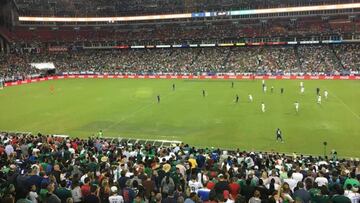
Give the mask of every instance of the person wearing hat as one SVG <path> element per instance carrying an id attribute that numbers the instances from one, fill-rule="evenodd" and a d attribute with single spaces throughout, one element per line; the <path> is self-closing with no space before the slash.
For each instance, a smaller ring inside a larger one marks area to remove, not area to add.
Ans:
<path id="1" fill-rule="evenodd" d="M 171 168 L 171 165 L 169 164 L 164 164 L 162 168 L 163 170 L 166 174 L 170 172 Z"/>
<path id="2" fill-rule="evenodd" d="M 118 188 L 116 186 L 112 186 L 110 190 L 111 190 L 111 196 L 107 199 L 109 199 L 109 203 L 124 203 L 124 200 L 122 196 L 118 194 Z"/>
<path id="3" fill-rule="evenodd" d="M 230 190 L 229 186 L 229 182 L 227 180 L 227 176 L 222 174 L 221 172 L 218 176 L 219 181 L 215 184 L 214 190 L 215 190 L 217 194 L 223 194 L 223 191 L 228 190 L 228 191 Z"/>

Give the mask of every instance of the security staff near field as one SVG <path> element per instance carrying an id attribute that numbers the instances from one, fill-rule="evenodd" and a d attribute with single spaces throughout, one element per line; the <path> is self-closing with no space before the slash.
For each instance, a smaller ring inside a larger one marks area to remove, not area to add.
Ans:
<path id="1" fill-rule="evenodd" d="M 281 140 L 281 142 L 283 142 L 282 133 L 280 129 L 278 128 L 277 127 L 276 134 L 276 141 Z"/>

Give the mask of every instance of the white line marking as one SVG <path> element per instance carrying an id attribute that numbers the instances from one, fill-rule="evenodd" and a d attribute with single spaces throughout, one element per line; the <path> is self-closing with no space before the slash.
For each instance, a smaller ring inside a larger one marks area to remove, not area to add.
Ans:
<path id="1" fill-rule="evenodd" d="M 347 104 L 343 102 L 343 100 L 338 97 L 333 91 L 332 93 L 336 99 L 342 103 L 343 105 L 344 106 L 345 106 L 347 110 L 353 114 L 356 118 L 360 120 L 360 116 L 353 111 Z"/>
<path id="2" fill-rule="evenodd" d="M 146 105 L 142 106 L 136 110 L 126 116 L 125 116 L 121 119 L 120 120 L 120 121 L 110 125 L 107 127 L 103 129 L 103 131 L 107 130 L 119 124 L 123 121 L 129 118 L 134 116 L 136 114 L 144 110 L 149 108 L 155 104 L 159 104 L 157 102 L 153 102 L 151 103 L 150 103 Z M 174 94 L 173 90 L 172 92 L 169 93 L 164 96 L 161 97 L 162 99 Z"/>

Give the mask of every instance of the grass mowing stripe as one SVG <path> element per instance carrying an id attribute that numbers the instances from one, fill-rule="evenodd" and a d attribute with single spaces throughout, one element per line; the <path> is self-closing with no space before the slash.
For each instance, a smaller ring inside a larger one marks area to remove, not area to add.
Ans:
<path id="1" fill-rule="evenodd" d="M 66 134 L 82 138 L 86 137 L 102 129 L 105 136 L 130 138 L 135 139 L 159 139 L 170 140 L 175 139 L 196 146 L 212 146 L 221 148 L 263 151 L 294 152 L 308 154 L 323 154 L 322 142 L 327 141 L 329 149 L 336 149 L 341 157 L 350 156 L 360 157 L 360 153 L 357 143 L 348 140 L 357 140 L 360 130 L 358 114 L 360 109 L 357 102 L 360 98 L 360 83 L 356 81 L 305 81 L 306 91 L 304 95 L 299 94 L 299 81 L 289 80 L 266 80 L 268 87 L 275 86 L 274 93 L 263 93 L 261 89 L 261 80 L 251 81 L 235 81 L 235 86 L 231 89 L 231 81 L 200 80 L 196 81 L 178 80 L 149 80 L 145 79 L 137 80 L 128 79 L 118 80 L 75 80 L 50 81 L 42 83 L 6 88 L 1 92 L 0 107 L 0 129 L 39 132 L 53 134 Z M 316 87 L 323 89 L 331 88 L 329 101 L 320 106 L 316 104 Z M 276 143 L 274 134 L 278 126 L 284 133 L 285 143 Z M 267 109 L 267 113 L 261 113 L 260 106 L 261 101 L 265 102 Z M 294 101 L 300 101 L 300 112 L 296 114 L 294 107 Z M 52 96 L 49 92 L 49 85 L 54 85 L 56 90 Z M 248 94 L 252 94 L 254 98 L 254 103 L 248 102 Z M 161 95 L 161 103 L 156 105 L 156 95 Z M 208 95 L 203 99 L 201 90 L 206 89 Z M 237 93 L 240 97 L 239 104 L 233 101 Z M 171 89 L 172 82 L 178 87 L 174 93 Z M 285 88 L 285 93 L 281 95 L 279 91 L 281 87 Z M 336 91 L 336 95 L 332 96 L 332 91 Z M 349 110 L 353 111 L 350 116 Z"/>
<path id="2" fill-rule="evenodd" d="M 155 104 L 159 104 L 156 102 L 152 102 L 146 105 L 143 105 L 136 110 L 129 114 L 124 118 L 124 117 L 118 122 L 114 123 L 103 129 L 104 131 L 110 129 L 115 126 L 120 124 L 122 122 L 131 117 L 132 117 L 138 113 L 145 110 L 149 108 Z M 174 92 L 176 91 L 172 91 L 168 93 L 163 96 L 160 97 L 160 103 L 163 98 L 167 98 L 169 96 L 176 93 Z"/>

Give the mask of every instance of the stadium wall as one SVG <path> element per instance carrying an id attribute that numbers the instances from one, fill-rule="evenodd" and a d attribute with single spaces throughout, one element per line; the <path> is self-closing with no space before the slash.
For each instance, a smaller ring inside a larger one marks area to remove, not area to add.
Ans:
<path id="1" fill-rule="evenodd" d="M 6 87 L 38 82 L 51 80 L 66 79 L 97 79 L 234 79 L 238 80 L 247 79 L 265 79 L 288 80 L 360 80 L 360 76 L 326 76 L 322 75 L 318 76 L 309 75 L 301 76 L 257 76 L 241 75 L 231 76 L 227 75 L 223 76 L 206 76 L 184 75 L 66 75 L 62 76 L 54 76 L 38 78 L 22 80 L 17 81 L 13 82 L 6 82 L 4 86 Z"/>

